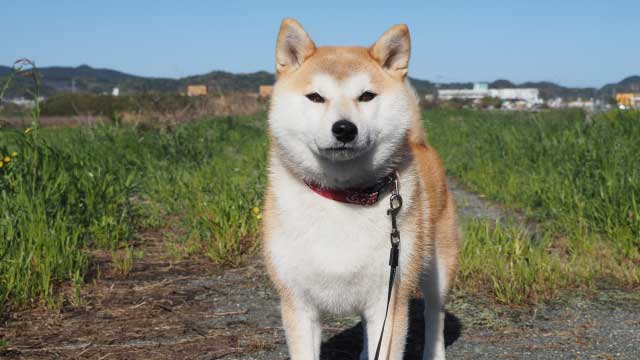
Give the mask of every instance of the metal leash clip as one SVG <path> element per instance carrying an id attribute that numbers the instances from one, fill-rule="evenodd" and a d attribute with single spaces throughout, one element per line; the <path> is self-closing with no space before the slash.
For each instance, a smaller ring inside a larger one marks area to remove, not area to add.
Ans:
<path id="1" fill-rule="evenodd" d="M 399 244 L 400 240 L 399 232 L 397 228 L 397 216 L 401 209 L 402 205 L 402 198 L 399 192 L 399 187 L 398 178 L 396 174 L 393 182 L 393 186 L 391 190 L 390 203 L 390 207 L 387 211 L 387 215 L 391 216 L 392 225 L 391 236 L 391 242 L 393 246 Z"/>
<path id="2" fill-rule="evenodd" d="M 392 227 L 390 235 L 391 246 L 390 263 L 391 266 L 397 266 L 398 262 L 400 235 L 397 225 L 397 216 L 401 209 L 402 205 L 402 198 L 399 192 L 399 183 L 397 173 L 394 177 L 394 179 L 391 191 L 390 202 L 390 207 L 386 214 L 391 216 Z"/>
<path id="3" fill-rule="evenodd" d="M 399 192 L 399 174 L 396 172 L 393 176 L 392 186 L 390 200 L 390 207 L 387 211 L 387 215 L 391 217 L 392 227 L 390 235 L 391 244 L 389 264 L 390 266 L 390 272 L 386 307 L 385 314 L 375 354 L 374 360 L 378 360 L 380 355 L 380 351 L 386 322 L 389 310 L 390 301 L 396 274 L 396 269 L 399 262 L 399 254 L 400 234 L 397 227 L 397 217 L 402 206 L 402 198 Z"/>

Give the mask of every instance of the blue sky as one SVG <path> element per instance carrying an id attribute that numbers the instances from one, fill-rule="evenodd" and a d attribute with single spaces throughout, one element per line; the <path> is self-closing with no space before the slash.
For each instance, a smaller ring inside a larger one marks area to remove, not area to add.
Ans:
<path id="1" fill-rule="evenodd" d="M 509 0 L 461 1 L 455 0 L 397 1 L 194 1 L 134 0 L 91 1 L 41 0 L 23 1 L 3 0 L 0 6 L 0 64 L 9 65 L 18 57 L 32 57 L 39 66 L 88 64 L 95 67 L 105 67 L 143 76 L 178 77 L 220 70 L 236 72 L 273 71 L 273 49 L 280 20 L 285 17 L 294 17 L 300 21 L 318 45 L 369 45 L 390 26 L 396 23 L 406 23 L 410 27 L 413 48 L 410 75 L 438 82 L 467 81 L 487 81 L 504 78 L 517 82 L 548 80 L 571 86 L 598 86 L 640 73 L 640 44 L 639 40 L 640 0 Z"/>

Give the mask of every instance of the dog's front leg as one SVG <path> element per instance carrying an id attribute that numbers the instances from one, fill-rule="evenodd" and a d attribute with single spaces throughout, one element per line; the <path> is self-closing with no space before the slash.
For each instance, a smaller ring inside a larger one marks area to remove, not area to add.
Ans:
<path id="1" fill-rule="evenodd" d="M 408 324 L 408 301 L 402 297 L 398 299 L 393 293 L 391 302 L 389 305 L 389 311 L 379 354 L 379 360 L 399 360 L 403 359 L 405 347 Z M 368 349 L 363 349 L 363 353 L 368 351 L 368 359 L 371 360 L 375 359 L 375 355 L 385 315 L 386 301 L 378 304 L 365 314 L 366 320 L 364 324 L 366 327 L 366 338 L 365 345 Z M 386 299 L 386 294 L 381 294 L 380 298 Z M 367 359 L 362 353 L 360 359 Z"/>
<path id="2" fill-rule="evenodd" d="M 289 352 L 291 360 L 320 360 L 321 328 L 318 311 L 314 308 L 306 304 L 302 301 L 291 296 L 283 296 L 281 302 L 281 308 L 283 323 L 285 330 Z"/>

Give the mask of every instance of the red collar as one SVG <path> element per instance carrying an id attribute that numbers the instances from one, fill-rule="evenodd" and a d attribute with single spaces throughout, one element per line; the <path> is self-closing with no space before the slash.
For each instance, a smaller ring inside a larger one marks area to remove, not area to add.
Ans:
<path id="1" fill-rule="evenodd" d="M 389 175 L 376 184 L 370 187 L 362 189 L 353 188 L 344 190 L 334 189 L 330 189 L 309 181 L 304 180 L 309 188 L 318 194 L 326 198 L 345 203 L 356 204 L 367 206 L 373 205 L 378 201 L 382 194 L 395 179 L 395 175 Z"/>

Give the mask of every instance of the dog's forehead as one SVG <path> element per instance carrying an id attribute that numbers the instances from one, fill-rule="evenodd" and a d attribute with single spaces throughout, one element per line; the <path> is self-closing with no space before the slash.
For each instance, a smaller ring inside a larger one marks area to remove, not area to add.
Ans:
<path id="1" fill-rule="evenodd" d="M 293 86 L 297 88 L 306 88 L 315 86 L 332 87 L 336 86 L 343 87 L 347 86 L 349 87 L 376 86 L 382 87 L 385 82 L 389 80 L 382 69 L 369 55 L 367 48 L 355 47 L 319 47 L 312 56 L 305 61 L 299 70 L 294 75 Z"/>
<path id="2" fill-rule="evenodd" d="M 323 73 L 327 74 L 338 80 L 342 80 L 353 76 L 354 74 L 366 72 L 374 74 L 378 72 L 378 67 L 374 60 L 369 56 L 368 49 L 359 47 L 321 47 L 305 62 L 304 66 L 309 72 Z"/>
<path id="3" fill-rule="evenodd" d="M 336 78 L 327 73 L 318 73 L 312 76 L 310 84 L 310 90 L 319 91 L 325 94 L 350 94 L 359 93 L 371 87 L 371 78 L 369 74 L 365 72 L 356 72 L 347 77 L 341 78 Z"/>

